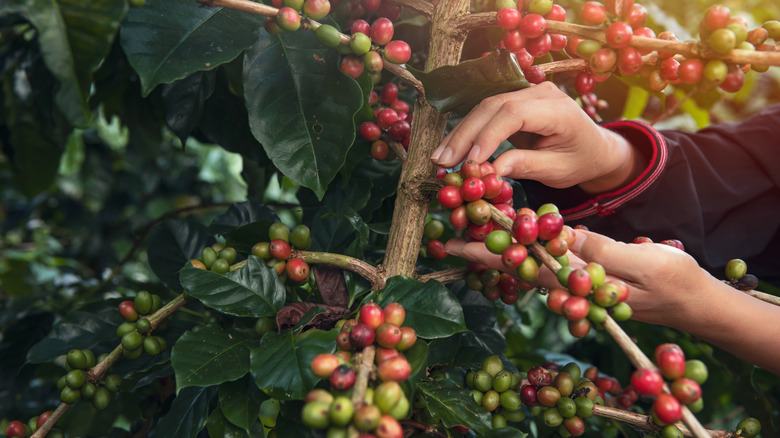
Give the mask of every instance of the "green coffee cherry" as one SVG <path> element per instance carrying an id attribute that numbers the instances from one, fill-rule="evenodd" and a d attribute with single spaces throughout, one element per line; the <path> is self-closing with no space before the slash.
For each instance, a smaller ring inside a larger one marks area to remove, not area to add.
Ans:
<path id="1" fill-rule="evenodd" d="M 151 329 L 151 325 L 150 321 L 146 318 L 140 318 L 136 321 L 135 326 L 136 324 L 136 330 L 140 333 L 144 334 L 148 333 Z"/>
<path id="2" fill-rule="evenodd" d="M 95 408 L 99 410 L 106 409 L 110 404 L 112 396 L 107 388 L 103 387 L 99 387 L 96 391 L 92 399 L 92 403 Z"/>
<path id="3" fill-rule="evenodd" d="M 73 370 L 69 372 L 66 376 L 66 380 L 67 386 L 74 390 L 78 389 L 82 387 L 86 381 L 86 376 L 84 370 L 76 369 L 78 370 Z"/>
<path id="4" fill-rule="evenodd" d="M 200 259 L 206 267 L 208 269 L 210 269 L 211 265 L 216 261 L 217 257 L 217 253 L 214 249 L 210 247 L 205 247 L 202 251 Z"/>
<path id="5" fill-rule="evenodd" d="M 73 369 L 85 369 L 88 367 L 88 363 L 87 358 L 84 354 L 82 350 L 73 349 L 68 352 L 66 358 L 66 363 Z M 93 357 L 94 360 L 94 354 Z"/>
<path id="6" fill-rule="evenodd" d="M 137 293 L 134 299 L 134 305 L 135 309 L 139 314 L 144 315 L 149 314 L 152 310 L 152 303 L 153 305 L 152 296 L 148 291 L 142 290 Z"/>
<path id="7" fill-rule="evenodd" d="M 339 46 L 340 42 L 341 36 L 340 32 L 334 27 L 326 24 L 322 24 L 317 28 L 316 33 L 317 38 L 320 42 L 322 44 L 327 47 L 335 47 Z"/>
<path id="8" fill-rule="evenodd" d="M 274 222 L 269 228 L 269 240 L 281 239 L 289 243 L 290 234 L 290 230 L 288 226 L 281 222 Z"/>
<path id="9" fill-rule="evenodd" d="M 311 246 L 311 236 L 309 227 L 303 224 L 299 224 L 292 229 L 290 233 L 290 244 L 295 248 L 301 250 L 308 250 Z"/>
<path id="10" fill-rule="evenodd" d="M 67 386 L 62 389 L 61 394 L 61 399 L 65 404 L 70 404 L 74 403 L 80 399 L 81 395 L 79 389 L 73 389 Z"/>
<path id="11" fill-rule="evenodd" d="M 222 250 L 218 253 L 219 258 L 225 259 L 228 263 L 228 264 L 232 264 L 236 259 L 237 257 L 237 253 L 235 249 L 231 247 L 227 247 Z"/>
<path id="12" fill-rule="evenodd" d="M 230 268 L 230 265 L 226 259 L 218 258 L 211 266 L 210 270 L 218 274 L 224 274 L 228 272 Z"/>

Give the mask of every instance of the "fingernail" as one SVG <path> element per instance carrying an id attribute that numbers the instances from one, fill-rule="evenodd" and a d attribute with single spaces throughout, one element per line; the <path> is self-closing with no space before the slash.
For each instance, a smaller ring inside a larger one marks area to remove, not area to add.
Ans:
<path id="1" fill-rule="evenodd" d="M 431 157 L 432 161 L 436 162 L 442 154 L 445 148 L 445 145 L 440 145 L 433 153 Z"/>
<path id="2" fill-rule="evenodd" d="M 436 160 L 440 163 L 446 163 L 452 158 L 453 152 L 451 148 L 447 147 L 446 146 L 444 150 L 441 154 L 438 160 Z"/>
<path id="3" fill-rule="evenodd" d="M 574 233 L 576 237 L 574 244 L 569 249 L 574 253 L 579 253 L 585 241 L 588 237 L 588 235 L 574 228 Z"/>
<path id="4" fill-rule="evenodd" d="M 504 168 L 499 172 L 499 176 L 503 176 L 502 177 L 509 175 L 513 173 L 513 167 L 509 166 L 508 166 Z"/>
<path id="5" fill-rule="evenodd" d="M 462 242 L 455 239 L 452 239 L 446 243 L 444 249 L 447 254 L 456 255 L 460 255 L 462 249 L 466 242 Z"/>
<path id="6" fill-rule="evenodd" d="M 468 159 L 475 160 L 480 157 L 479 156 L 480 150 L 480 146 L 475 144 L 472 147 L 471 151 L 468 156 Z"/>

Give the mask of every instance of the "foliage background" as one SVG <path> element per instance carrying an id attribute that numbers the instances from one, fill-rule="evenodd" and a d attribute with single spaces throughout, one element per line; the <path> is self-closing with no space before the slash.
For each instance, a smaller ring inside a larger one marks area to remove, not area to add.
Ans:
<path id="1" fill-rule="evenodd" d="M 192 68 L 187 78 L 165 77 L 150 85 L 144 66 L 127 58 L 135 40 L 166 41 L 165 29 L 137 25 L 142 9 L 129 12 L 124 1 L 7 0 L 0 12 L 0 147 L 0 417 L 5 420 L 31 417 L 58 404 L 55 380 L 63 373 L 63 360 L 37 361 L 32 347 L 59 326 L 63 346 L 75 345 L 119 319 L 114 310 L 117 302 L 143 288 L 170 298 L 175 295 L 150 268 L 149 253 L 165 243 L 158 231 L 166 226 L 177 235 L 203 228 L 236 202 L 250 201 L 267 205 L 288 224 L 320 222 L 313 230 L 319 247 L 360 255 L 372 262 L 381 261 L 392 209 L 398 165 L 367 159 L 368 144 L 339 145 L 347 160 L 330 185 L 335 190 L 314 192 L 283 176 L 249 129 L 263 111 L 250 115 L 242 100 L 245 53 L 230 53 L 216 69 Z M 703 388 L 707 402 L 700 418 L 711 428 L 730 428 L 747 414 L 761 419 L 766 436 L 775 436 L 780 413 L 779 379 L 681 332 L 630 322 L 625 328 L 647 352 L 662 341 L 678 342 L 689 356 L 702 359 L 710 366 L 710 380 Z M 562 320 L 548 316 L 541 301 L 533 297 L 520 309 L 498 305 L 498 322 L 484 329 L 494 332 L 492 348 L 502 349 L 521 369 L 548 360 L 579 360 L 627 382 L 632 367 L 605 333 L 591 334 L 585 342 L 571 338 Z M 133 383 L 132 391 L 124 391 L 106 415 L 97 416 L 83 403 L 68 413 L 62 422 L 73 435 L 122 436 L 152 422 L 140 406 L 153 406 L 161 416 L 179 409 L 164 394 L 163 377 L 173 374 L 166 354 L 160 361 L 122 369 Z M 761 75 L 751 73 L 743 90 L 731 96 L 696 95 L 656 126 L 664 128 L 695 129 L 721 120 L 738 120 L 780 99 L 780 74 L 776 67 Z M 622 116 L 652 120 L 688 92 L 678 89 L 662 100 L 627 82 L 612 80 L 598 86 L 596 93 L 610 104 L 602 114 L 605 120 Z M 712 1 L 670 1 L 644 2 L 657 28 L 673 29 L 681 39 L 696 33 L 695 24 Z M 772 0 L 721 1 L 754 24 L 780 16 L 780 6 Z M 245 328 L 249 322 L 199 308 L 200 315 L 177 315 L 168 344 L 188 328 L 204 321 Z M 244 47 L 251 47 L 262 34 L 260 19 L 247 18 L 215 39 L 245 39 Z M 397 28 L 416 47 L 424 47 L 425 29 L 411 18 Z M 487 36 L 476 32 L 467 44 L 466 55 L 481 53 Z M 74 18 L 93 7 L 95 21 L 86 24 Z M 214 388 L 190 388 L 196 401 Z M 192 45 L 208 45 L 212 36 L 196 35 Z M 617 426 L 600 424 L 604 436 L 615 435 Z M 482 350 L 462 362 L 478 363 L 487 352 Z M 190 1 L 176 0 L 171 8 L 195 7 Z M 467 294 L 460 283 L 450 288 L 463 299 Z M 583 2 L 562 0 L 561 4 L 575 9 Z M 353 94 L 368 85 L 352 81 Z M 95 327 L 93 334 L 67 326 Z M 487 304 L 476 298 L 473 307 L 485 310 Z M 433 269 L 423 258 L 421 271 Z M 67 40 L 75 50 L 63 50 Z"/>

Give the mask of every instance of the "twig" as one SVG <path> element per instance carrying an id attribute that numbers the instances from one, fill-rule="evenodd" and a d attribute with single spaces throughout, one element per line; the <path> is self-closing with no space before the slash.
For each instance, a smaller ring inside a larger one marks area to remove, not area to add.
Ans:
<path id="1" fill-rule="evenodd" d="M 359 353 L 360 359 L 357 369 L 356 379 L 353 386 L 352 401 L 356 408 L 361 406 L 364 404 L 366 389 L 367 391 L 369 377 L 374 367 L 375 351 L 375 347 L 373 346 L 366 347 Z"/>
<path id="2" fill-rule="evenodd" d="M 408 153 L 401 143 L 393 140 L 388 140 L 387 142 L 389 146 L 397 156 L 402 165 L 405 164 L 408 157 Z"/>
<path id="3" fill-rule="evenodd" d="M 598 405 L 594 405 L 593 410 L 594 415 L 619 421 L 647 430 L 654 431 L 659 431 L 661 428 L 655 424 L 651 416 L 636 413 L 612 407 Z M 707 430 L 708 437 L 726 438 L 733 436 L 732 431 L 720 430 Z M 681 431 L 684 436 L 694 436 L 692 432 L 684 425 L 680 424 L 675 425 Z"/>
<path id="4" fill-rule="evenodd" d="M 636 368 L 648 368 L 655 369 L 654 365 L 646 355 L 633 342 L 629 337 L 611 316 L 607 315 L 603 324 L 606 330 L 613 338 Z M 686 406 L 682 406 L 682 417 L 683 421 L 688 427 L 696 438 L 709 438 L 710 436 L 693 414 Z M 537 241 L 528 246 L 530 251 L 536 256 L 555 274 L 562 266 L 551 256 L 546 251 Z M 491 214 L 491 219 L 504 229 L 511 231 L 512 227 L 512 220 L 490 204 Z M 664 391 L 668 393 L 669 389 L 668 385 L 664 384 Z"/>
<path id="5" fill-rule="evenodd" d="M 432 18 L 434 7 L 432 4 L 422 0 L 390 0 L 402 6 L 408 7 L 418 12 L 424 16 L 429 20 Z"/>
<path id="6" fill-rule="evenodd" d="M 291 256 L 302 259 L 308 263 L 320 263 L 329 264 L 356 273 L 366 279 L 371 283 L 371 290 L 383 289 L 385 285 L 385 280 L 381 274 L 380 268 L 373 266 L 366 262 L 356 258 L 340 254 L 331 253 L 293 250 Z"/>
<path id="7" fill-rule="evenodd" d="M 87 371 L 87 380 L 92 382 L 102 380 L 110 368 L 118 361 L 122 354 L 123 348 L 121 343 L 103 360 Z M 176 297 L 152 315 L 148 317 L 153 331 L 160 323 L 164 319 L 169 316 L 186 303 L 183 294 Z M 30 438 L 40 438 L 45 437 L 64 413 L 68 410 L 71 404 L 61 403 L 52 414 L 38 429 Z"/>
<path id="8" fill-rule="evenodd" d="M 588 61 L 584 59 L 574 58 L 570 59 L 539 64 L 538 65 L 544 75 L 570 71 L 580 71 L 585 70 L 588 66 Z"/>
<path id="9" fill-rule="evenodd" d="M 780 297 L 766 293 L 758 291 L 752 290 L 743 291 L 743 292 L 755 298 L 766 302 L 771 304 L 780 306 Z"/>
<path id="10" fill-rule="evenodd" d="M 435 425 L 431 425 L 423 423 L 413 420 L 408 419 L 406 420 L 399 420 L 399 422 L 402 426 L 406 426 L 406 425 L 414 427 L 425 432 L 426 435 L 434 435 L 441 438 L 447 438 L 449 436 L 439 431 Z"/>
<path id="11" fill-rule="evenodd" d="M 425 97 L 425 91 L 421 82 L 410 73 L 410 72 L 400 65 L 388 62 L 384 62 L 384 69 L 388 71 L 403 80 L 407 82 L 411 85 L 417 90 L 421 97 Z"/>
<path id="12" fill-rule="evenodd" d="M 464 279 L 470 271 L 468 267 L 462 267 L 458 268 L 454 268 L 442 270 L 419 276 L 418 279 L 423 282 L 431 280 L 435 280 L 445 284 Z"/>

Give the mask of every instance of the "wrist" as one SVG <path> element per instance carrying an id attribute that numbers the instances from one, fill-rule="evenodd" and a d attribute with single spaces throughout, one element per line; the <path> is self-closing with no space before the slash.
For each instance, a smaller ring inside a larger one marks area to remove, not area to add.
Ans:
<path id="1" fill-rule="evenodd" d="M 639 176 L 648 164 L 647 158 L 641 153 L 624 137 L 610 130 L 601 128 L 604 143 L 607 145 L 603 166 L 597 177 L 579 184 L 580 188 L 590 195 L 610 192 L 627 184 Z"/>

